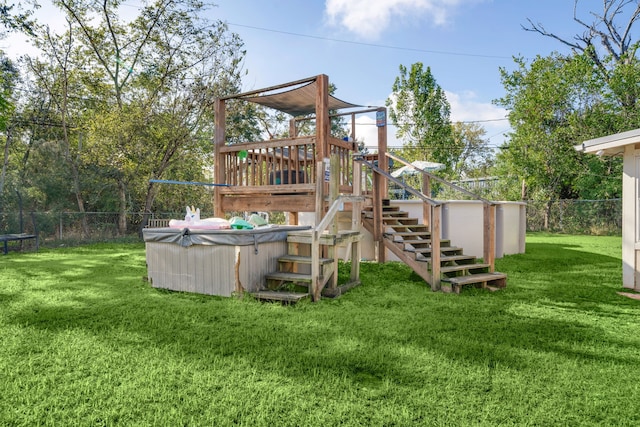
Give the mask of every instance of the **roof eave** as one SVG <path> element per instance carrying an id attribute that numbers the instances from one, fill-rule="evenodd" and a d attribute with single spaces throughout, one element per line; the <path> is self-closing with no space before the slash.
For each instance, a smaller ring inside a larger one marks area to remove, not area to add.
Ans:
<path id="1" fill-rule="evenodd" d="M 634 130 L 628 131 L 602 137 L 585 141 L 581 144 L 574 146 L 575 150 L 596 154 L 602 156 L 612 156 L 621 155 L 624 151 L 626 146 L 640 144 L 640 129 L 636 129 Z"/>

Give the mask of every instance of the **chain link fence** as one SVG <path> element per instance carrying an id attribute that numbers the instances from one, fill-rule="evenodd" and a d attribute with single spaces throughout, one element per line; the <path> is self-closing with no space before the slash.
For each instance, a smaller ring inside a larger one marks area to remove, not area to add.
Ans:
<path id="1" fill-rule="evenodd" d="M 611 199 L 607 200 L 571 200 L 539 201 L 527 201 L 527 231 L 546 231 L 573 234 L 585 234 L 602 235 L 621 234 L 622 228 L 622 199 Z"/>
<path id="2" fill-rule="evenodd" d="M 139 240 L 144 217 L 143 213 L 126 213 L 126 229 L 124 233 L 119 230 L 120 214 L 113 212 L 26 212 L 22 215 L 18 212 L 0 212 L 0 234 L 21 233 L 39 234 L 41 244 L 45 246 L 53 246 L 120 239 Z M 573 234 L 621 234 L 622 220 L 622 199 L 610 200 L 558 200 L 549 202 L 539 201 L 527 201 L 527 231 L 546 231 Z M 148 219 L 184 219 L 184 212 L 164 212 L 148 214 Z M 271 223 L 285 223 L 284 215 L 273 213 Z M 213 216 L 211 212 L 200 212 L 203 218 Z"/>

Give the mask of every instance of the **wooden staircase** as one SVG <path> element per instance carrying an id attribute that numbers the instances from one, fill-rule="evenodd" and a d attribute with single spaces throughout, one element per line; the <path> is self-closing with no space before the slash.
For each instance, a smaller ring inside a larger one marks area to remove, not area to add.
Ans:
<path id="1" fill-rule="evenodd" d="M 409 217 L 407 212 L 401 211 L 399 207 L 384 203 L 382 208 L 383 240 L 384 246 L 405 263 L 409 266 L 429 284 L 433 281 L 432 247 L 431 234 L 427 226 L 419 223 L 418 219 Z M 452 292 L 459 293 L 463 286 L 474 286 L 494 290 L 506 287 L 506 274 L 492 271 L 491 265 L 479 262 L 475 256 L 465 255 L 462 247 L 452 246 L 450 240 L 440 240 L 440 289 L 445 292 Z M 372 233 L 374 228 L 372 208 L 363 210 L 363 226 Z"/>
<path id="2" fill-rule="evenodd" d="M 265 288 L 253 293 L 254 297 L 261 300 L 278 301 L 285 303 L 294 303 L 304 298 L 319 299 L 320 295 L 333 298 L 360 284 L 359 276 L 360 242 L 362 235 L 357 231 L 341 231 L 335 234 L 325 233 L 320 235 L 319 240 L 321 257 L 319 257 L 319 289 L 313 289 L 313 277 L 311 272 L 313 231 L 305 231 L 289 232 L 287 239 L 288 245 L 288 254 L 278 258 L 278 270 L 265 276 Z M 349 282 L 338 285 L 338 256 L 337 247 L 346 247 L 351 256 L 351 273 Z"/>

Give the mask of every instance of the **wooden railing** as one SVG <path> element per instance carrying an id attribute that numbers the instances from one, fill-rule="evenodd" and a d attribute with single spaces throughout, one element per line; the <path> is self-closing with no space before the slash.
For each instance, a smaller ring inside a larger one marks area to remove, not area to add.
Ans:
<path id="1" fill-rule="evenodd" d="M 374 230 L 373 237 L 375 242 L 382 242 L 384 232 L 382 219 L 383 213 L 382 209 L 383 201 L 379 200 L 381 192 L 376 190 L 382 186 L 382 179 L 392 182 L 404 188 L 418 199 L 422 200 L 426 210 L 429 214 L 428 219 L 424 224 L 429 230 L 431 234 L 431 256 L 432 264 L 430 285 L 433 291 L 440 290 L 441 272 L 441 231 L 442 203 L 428 197 L 424 194 L 408 186 L 404 183 L 378 167 L 374 162 L 366 161 L 362 156 L 357 159 L 365 165 L 373 174 L 372 178 L 373 212 Z"/>
<path id="2" fill-rule="evenodd" d="M 488 271 L 493 272 L 495 269 L 495 258 L 496 238 L 495 234 L 496 214 L 496 203 L 468 190 L 435 175 L 416 167 L 404 159 L 391 153 L 386 153 L 386 156 L 401 164 L 412 168 L 423 175 L 422 189 L 422 193 L 431 195 L 431 181 L 435 181 L 454 190 L 472 199 L 483 203 L 483 256 L 484 262 L 490 266 Z M 423 220 L 425 224 L 432 222 L 430 210 L 425 208 L 423 211 Z M 395 183 L 406 189 L 414 190 L 410 187 L 406 187 L 405 183 L 395 180 Z M 415 195 L 414 191 L 408 191 Z"/>
<path id="3" fill-rule="evenodd" d="M 476 194 L 432 174 L 415 167 L 410 162 L 390 153 L 385 153 L 386 156 L 396 162 L 413 168 L 424 176 L 421 191 L 416 190 L 387 172 L 377 167 L 377 155 L 358 156 L 358 160 L 367 167 L 363 172 L 361 179 L 364 187 L 362 193 L 373 197 L 374 241 L 381 242 L 383 238 L 382 207 L 382 202 L 381 198 L 387 195 L 379 189 L 386 188 L 387 183 L 391 182 L 423 202 L 423 223 L 431 233 L 432 257 L 431 286 L 433 290 L 440 290 L 440 250 L 442 211 L 443 202 L 430 198 L 432 180 L 440 183 L 483 203 L 483 254 L 484 262 L 489 264 L 489 271 L 493 272 L 495 268 L 495 243 L 496 203 L 486 199 Z"/>
<path id="4" fill-rule="evenodd" d="M 320 245 L 320 241 L 323 233 L 329 229 L 334 223 L 335 217 L 345 202 L 353 203 L 354 206 L 358 206 L 365 198 L 361 196 L 353 195 L 351 196 L 339 196 L 332 204 L 329 208 L 324 217 L 312 231 L 311 248 L 311 281 L 310 292 L 314 301 L 318 301 L 323 287 L 324 287 L 326 278 L 321 277 L 320 260 L 322 256 Z M 359 262 L 359 253 L 355 253 L 356 257 L 352 259 L 352 263 Z M 334 275 L 338 275 L 338 266 L 334 262 Z M 354 215 L 357 210 L 358 216 L 360 210 L 354 209 Z M 354 268 L 358 269 L 352 265 L 352 274 Z M 334 234 L 338 231 L 333 231 Z"/>
<path id="5" fill-rule="evenodd" d="M 241 143 L 220 147 L 220 152 L 223 157 L 224 179 L 224 184 L 232 186 L 250 187 L 270 185 L 275 186 L 285 184 L 314 184 L 316 175 L 315 142 L 315 137 L 299 137 L 256 142 Z"/>
<path id="6" fill-rule="evenodd" d="M 247 192 L 237 187 L 260 187 L 263 192 L 291 192 L 292 188 L 299 190 L 311 191 L 315 190 L 318 163 L 320 159 L 316 159 L 316 138 L 312 136 L 306 136 L 265 141 L 231 144 L 220 148 L 220 152 L 223 157 L 224 179 L 222 183 L 231 186 L 220 191 L 225 194 L 230 194 L 236 192 Z M 354 143 L 330 137 L 329 142 L 329 155 L 336 154 L 340 161 L 338 172 L 340 193 L 352 193 L 353 165 L 352 155 Z"/>

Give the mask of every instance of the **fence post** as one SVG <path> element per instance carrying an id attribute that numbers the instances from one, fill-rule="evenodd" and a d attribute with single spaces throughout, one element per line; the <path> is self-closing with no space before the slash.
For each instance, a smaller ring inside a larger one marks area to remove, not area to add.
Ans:
<path id="1" fill-rule="evenodd" d="M 494 204 L 484 203 L 484 224 L 483 247 L 483 254 L 484 262 L 489 265 L 489 271 L 493 272 L 495 268 L 494 266 L 495 262 L 495 231 L 496 209 L 496 205 Z"/>
<path id="2" fill-rule="evenodd" d="M 431 199 L 431 180 L 430 176 L 426 174 L 422 174 L 423 181 L 422 182 L 422 194 L 423 194 Z M 431 208 L 425 203 L 423 203 L 423 224 L 426 225 L 428 231 L 431 231 Z"/>
<path id="3" fill-rule="evenodd" d="M 442 205 L 439 204 L 430 206 L 431 216 L 431 250 L 432 272 L 432 280 L 431 287 L 432 291 L 439 291 L 441 287 L 441 217 Z"/>

